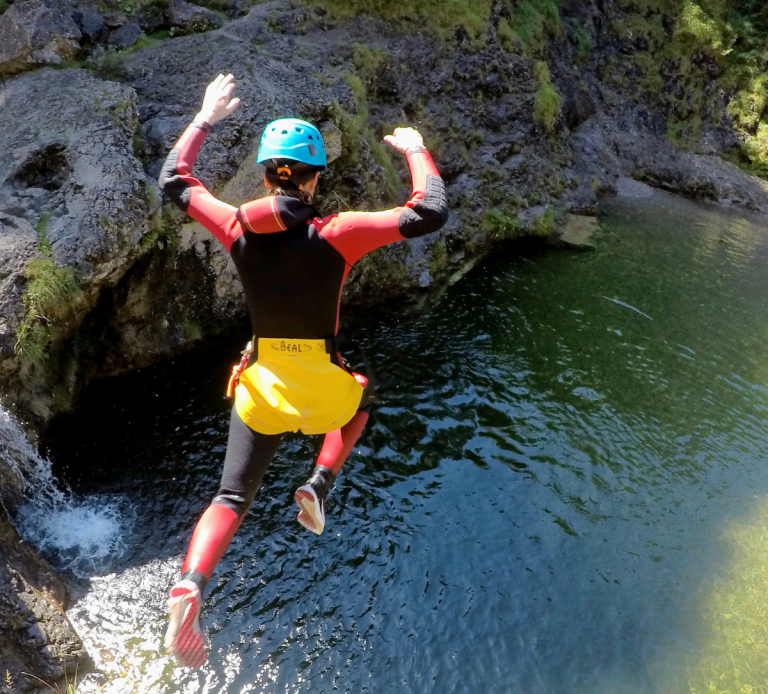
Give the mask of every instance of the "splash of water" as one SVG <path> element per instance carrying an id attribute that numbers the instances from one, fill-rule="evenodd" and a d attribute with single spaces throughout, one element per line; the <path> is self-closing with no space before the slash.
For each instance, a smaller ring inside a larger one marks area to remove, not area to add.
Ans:
<path id="1" fill-rule="evenodd" d="M 121 555 L 125 549 L 123 541 L 124 528 L 132 516 L 130 505 L 124 497 L 105 499 L 103 494 L 79 499 L 68 489 L 58 484 L 53 475 L 50 462 L 38 454 L 19 424 L 7 411 L 0 407 L 0 466 L 6 465 L 11 474 L 6 476 L 18 489 L 23 501 L 13 520 L 21 536 L 51 559 L 56 567 L 70 571 L 80 576 L 87 576 L 107 570 L 110 562 Z"/>
<path id="2" fill-rule="evenodd" d="M 40 459 L 18 422 L 5 410 L 0 405 L 0 464 L 5 464 L 22 486 L 24 480 L 34 475 Z"/>

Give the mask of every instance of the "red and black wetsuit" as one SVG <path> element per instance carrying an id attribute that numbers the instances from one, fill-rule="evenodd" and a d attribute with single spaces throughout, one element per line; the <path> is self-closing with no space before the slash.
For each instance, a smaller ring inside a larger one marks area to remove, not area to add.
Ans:
<path id="1" fill-rule="evenodd" d="M 187 128 L 165 161 L 158 183 L 171 200 L 209 230 L 230 252 L 242 282 L 254 334 L 258 338 L 285 338 L 326 339 L 337 335 L 342 285 L 352 266 L 365 254 L 387 244 L 428 234 L 441 228 L 447 220 L 448 211 L 444 185 L 427 150 L 406 152 L 413 182 L 413 194 L 405 206 L 379 212 L 344 212 L 320 218 L 309 204 L 288 196 L 271 196 L 252 201 L 236 208 L 216 199 L 191 172 L 209 125 L 194 123 Z M 196 529 L 184 570 L 202 584 L 208 579 L 254 497 L 264 473 L 285 434 L 261 433 L 246 426 L 234 410 L 220 491 Z M 360 411 L 346 425 L 327 434 L 318 463 L 337 473 L 361 432 L 368 414 Z"/>
<path id="2" fill-rule="evenodd" d="M 314 208 L 292 197 L 270 196 L 247 203 L 238 209 L 214 198 L 199 180 L 192 175 L 192 169 L 207 128 L 193 124 L 188 127 L 167 158 L 160 177 L 160 185 L 170 199 L 209 230 L 229 251 L 240 275 L 255 337 L 322 338 L 334 336 L 338 330 L 339 305 L 343 283 L 352 266 L 366 253 L 390 243 L 420 236 L 440 229 L 447 220 L 448 210 L 443 183 L 427 150 L 406 154 L 413 178 L 413 194 L 405 206 L 379 212 L 344 212 L 321 218 L 316 217 Z"/>

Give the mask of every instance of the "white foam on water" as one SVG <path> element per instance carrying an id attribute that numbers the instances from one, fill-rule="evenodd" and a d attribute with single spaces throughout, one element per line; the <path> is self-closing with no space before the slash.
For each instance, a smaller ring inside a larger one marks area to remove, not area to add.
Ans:
<path id="1" fill-rule="evenodd" d="M 20 480 L 27 499 L 13 519 L 16 528 L 25 540 L 51 558 L 57 567 L 69 570 L 81 576 L 108 571 L 109 564 L 121 556 L 126 549 L 123 538 L 134 516 L 131 505 L 125 497 L 107 497 L 100 495 L 79 499 L 68 489 L 61 486 L 54 478 L 50 462 L 39 454 L 29 441 L 19 423 L 0 406 L 0 464 L 6 463 Z"/>
<path id="2" fill-rule="evenodd" d="M 33 501 L 23 506 L 17 515 L 18 525 L 24 529 L 24 536 L 40 550 L 53 558 L 56 564 L 82 576 L 106 572 L 114 560 L 122 555 L 126 549 L 124 541 L 126 512 L 130 513 L 130 509 L 120 508 L 126 504 L 116 501 L 103 503 L 96 496 L 79 501 L 65 495 L 64 502 L 47 506 Z"/>

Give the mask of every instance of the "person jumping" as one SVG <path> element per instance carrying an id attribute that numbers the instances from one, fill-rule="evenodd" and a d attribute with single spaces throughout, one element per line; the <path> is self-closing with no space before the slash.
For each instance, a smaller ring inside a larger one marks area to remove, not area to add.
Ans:
<path id="1" fill-rule="evenodd" d="M 233 373 L 229 389 L 234 399 L 223 471 L 218 492 L 196 525 L 178 582 L 168 596 L 169 623 L 164 646 L 183 666 L 202 667 L 207 656 L 199 619 L 203 591 L 255 497 L 266 470 L 287 432 L 326 435 L 311 478 L 295 492 L 299 524 L 319 535 L 325 526 L 324 502 L 334 480 L 368 420 L 373 393 L 367 377 L 349 371 L 340 354 L 339 311 L 342 286 L 352 266 L 365 254 L 384 245 L 438 231 L 449 216 L 444 185 L 417 129 L 398 128 L 384 140 L 407 157 L 414 191 L 405 206 L 379 212 L 350 211 L 319 218 L 311 204 L 320 173 L 327 167 L 323 138 L 315 126 L 297 118 L 284 118 L 268 123 L 262 135 L 256 160 L 265 166 L 264 180 L 270 194 L 236 208 L 215 198 L 191 172 L 201 145 L 214 124 L 230 115 L 238 106 L 233 75 L 219 75 L 206 89 L 202 108 L 175 145 L 164 163 L 158 183 L 169 199 L 210 231 L 228 250 L 239 273 L 251 319 L 253 339 Z"/>

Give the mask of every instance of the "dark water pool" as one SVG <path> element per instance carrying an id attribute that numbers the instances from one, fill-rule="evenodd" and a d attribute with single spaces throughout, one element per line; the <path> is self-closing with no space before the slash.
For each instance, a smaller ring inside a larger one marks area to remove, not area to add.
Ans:
<path id="1" fill-rule="evenodd" d="M 650 200 L 617 199 L 603 206 L 597 252 L 580 254 L 510 245 L 476 268 L 424 316 L 373 319 L 357 327 L 381 380 L 380 403 L 370 426 L 336 483 L 325 534 L 316 538 L 297 525 L 291 493 L 308 473 L 319 440 L 294 437 L 281 449 L 254 506 L 211 582 L 203 615 L 213 645 L 208 664 L 200 673 L 175 668 L 159 650 L 164 628 L 164 593 L 175 578 L 193 525 L 215 490 L 223 457 L 229 404 L 220 397 L 237 343 L 91 388 L 77 416 L 57 422 L 48 441 L 56 473 L 73 487 L 90 516 L 61 509 L 46 520 L 39 541 L 67 565 L 91 577 L 90 590 L 69 613 L 109 680 L 104 692 L 330 693 L 591 694 L 768 692 L 768 281 L 768 229 L 736 215 L 656 193 Z M 92 530 L 91 547 L 114 547 L 95 558 L 82 544 L 61 542 L 62 527 Z"/>

